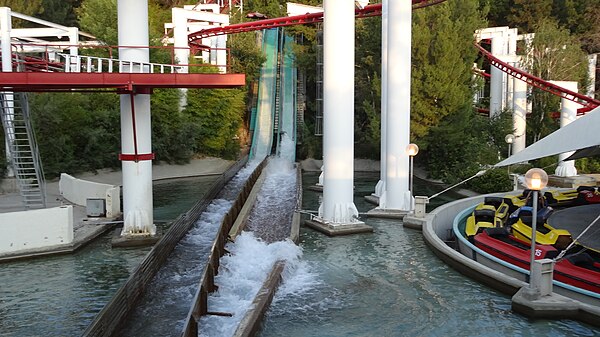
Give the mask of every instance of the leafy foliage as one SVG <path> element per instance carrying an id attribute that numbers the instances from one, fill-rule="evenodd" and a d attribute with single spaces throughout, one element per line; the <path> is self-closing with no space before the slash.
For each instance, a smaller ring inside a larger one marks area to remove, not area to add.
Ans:
<path id="1" fill-rule="evenodd" d="M 488 118 L 474 113 L 468 105 L 464 108 L 446 117 L 438 126 L 433 128 L 426 138 L 423 156 L 419 156 L 415 159 L 427 166 L 430 174 L 434 178 L 443 180 L 449 183 L 455 183 L 473 175 L 483 167 L 490 164 L 494 164 L 498 161 L 500 153 L 504 153 L 505 147 L 504 136 L 511 131 L 511 116 L 505 112 L 500 114 L 497 118 Z"/>
<path id="2" fill-rule="evenodd" d="M 48 177 L 56 177 L 62 172 L 76 173 L 86 171 L 92 171 L 106 167 L 119 167 L 118 157 L 120 140 L 118 97 L 113 94 L 51 93 L 42 93 L 29 96 L 33 121 L 39 143 L 39 149 L 45 173 Z"/>

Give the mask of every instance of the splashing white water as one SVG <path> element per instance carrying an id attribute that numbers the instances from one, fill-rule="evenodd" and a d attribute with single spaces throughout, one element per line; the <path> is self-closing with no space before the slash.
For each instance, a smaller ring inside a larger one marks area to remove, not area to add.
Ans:
<path id="1" fill-rule="evenodd" d="M 255 238 L 252 232 L 243 232 L 234 243 L 228 244 L 226 249 L 231 253 L 221 259 L 221 264 L 218 275 L 215 279 L 215 283 L 219 286 L 219 290 L 210 296 L 208 305 L 210 311 L 233 313 L 233 317 L 209 316 L 202 317 L 200 324 L 200 336 L 207 337 L 218 336 L 232 336 L 239 323 L 244 316 L 275 262 L 279 260 L 287 261 L 283 276 L 285 282 L 280 289 L 286 293 L 294 293 L 304 290 L 303 284 L 314 284 L 316 276 L 308 270 L 305 263 L 301 262 L 302 250 L 291 241 L 283 241 L 267 244 Z M 294 279 L 300 280 L 294 283 Z"/>

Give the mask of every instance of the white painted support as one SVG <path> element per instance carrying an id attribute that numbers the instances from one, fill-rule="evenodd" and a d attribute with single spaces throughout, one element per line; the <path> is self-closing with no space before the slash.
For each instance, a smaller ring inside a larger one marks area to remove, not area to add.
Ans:
<path id="1" fill-rule="evenodd" d="M 142 161 L 122 161 L 124 226 L 122 234 L 156 234 L 156 228 L 153 222 L 152 179 L 152 161 L 147 159 Z M 150 95 L 146 94 L 135 94 L 133 102 L 135 113 L 135 125 L 133 125 L 131 99 L 130 95 L 121 95 L 120 99 L 121 117 L 121 150 L 123 154 L 135 154 L 133 130 L 136 129 L 137 149 L 138 154 L 152 154 L 151 138 Z M 147 0 L 118 0 L 118 41 L 120 46 L 148 47 L 149 43 L 148 20 L 148 5 Z M 119 48 L 120 58 L 125 61 L 142 62 L 149 62 L 149 48 Z"/>
<path id="2" fill-rule="evenodd" d="M 10 36 L 12 28 L 12 24 L 10 12 L 10 8 L 6 7 L 0 7 L 0 39 L 2 40 L 0 43 L 2 54 L 2 72 L 12 72 L 12 52 L 10 42 Z"/>
<path id="3" fill-rule="evenodd" d="M 50 208 L 17 212 L 4 213 L 0 214 L 0 250 L 0 254 L 13 253 L 35 249 L 45 248 L 49 248 L 60 245 L 67 245 L 73 243 L 73 206 L 65 206 Z"/>
<path id="4" fill-rule="evenodd" d="M 375 187 L 375 192 L 371 195 L 381 198 L 385 193 L 386 187 L 385 187 L 387 164 L 387 116 L 387 112 L 388 74 L 388 19 L 389 13 L 388 4 L 389 0 L 382 0 L 382 30 L 381 53 L 382 57 L 381 62 L 381 103 L 380 126 L 380 178 Z"/>
<path id="5" fill-rule="evenodd" d="M 560 126 L 561 128 L 569 124 L 577 119 L 577 109 L 581 107 L 579 104 L 565 98 L 561 98 L 561 103 Z M 573 151 L 565 153 L 559 154 L 559 160 L 557 168 L 555 170 L 555 175 L 563 177 L 569 177 L 578 175 L 575 166 L 575 160 L 563 161 L 573 153 Z M 550 81 L 553 83 L 563 88 L 570 90 L 574 92 L 578 92 L 578 83 L 573 81 Z"/>
<path id="6" fill-rule="evenodd" d="M 319 208 L 319 221 L 337 225 L 344 225 L 357 223 L 358 211 L 353 202 L 354 150 L 353 146 L 354 128 L 354 57 L 355 33 L 354 2 L 345 0 L 324 0 L 324 44 L 323 98 L 324 107 L 323 158 L 324 162 L 323 201 Z"/>
<path id="7" fill-rule="evenodd" d="M 386 137 L 386 179 L 385 183 L 386 193 L 380 198 L 379 208 L 387 211 L 391 210 L 398 211 L 410 211 L 412 207 L 412 198 L 409 188 L 409 157 L 405 150 L 409 143 L 410 135 L 410 98 L 411 76 L 411 40 L 412 6 L 410 0 L 402 0 L 398 1 L 389 1 L 388 38 L 388 93 L 395 93 L 387 96 Z"/>
<path id="8" fill-rule="evenodd" d="M 512 155 L 521 151 L 526 147 L 526 123 L 527 101 L 527 83 L 512 76 L 514 89 L 513 98 L 513 133 L 515 137 L 512 147 Z"/>
<path id="9" fill-rule="evenodd" d="M 503 109 L 503 92 L 504 84 L 506 76 L 501 70 L 493 66 L 492 66 L 490 70 L 490 116 L 493 117 L 497 116 Z M 491 53 L 495 56 L 504 55 L 504 43 L 505 45 L 504 37 L 501 33 L 492 38 L 491 47 Z"/>
<path id="10" fill-rule="evenodd" d="M 590 97 L 594 97 L 595 93 L 596 72 L 597 66 L 597 58 L 598 54 L 590 54 L 592 55 L 588 55 L 588 68 L 589 84 L 586 93 L 586 95 Z"/>
<path id="11" fill-rule="evenodd" d="M 0 49 L 2 53 L 2 72 L 12 72 L 12 59 L 11 36 L 12 25 L 11 20 L 11 10 L 7 7 L 0 7 Z M 4 114 L 10 129 L 13 120 L 12 117 L 12 93 L 7 93 L 4 94 L 8 96 L 7 100 L 8 105 L 7 108 L 11 113 L 0 112 Z M 14 137 L 5 137 L 5 145 L 7 161 L 10 162 L 11 158 L 10 153 L 10 145 L 14 141 Z M 9 164 L 7 168 L 7 177 L 14 177 L 14 172 Z M 9 134 L 13 134 L 13 132 L 9 132 Z"/>

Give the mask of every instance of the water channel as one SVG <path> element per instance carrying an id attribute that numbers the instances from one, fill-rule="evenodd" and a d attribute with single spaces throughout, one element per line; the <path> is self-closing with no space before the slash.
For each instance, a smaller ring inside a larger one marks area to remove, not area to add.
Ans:
<path id="1" fill-rule="evenodd" d="M 261 337 L 282 336 L 552 336 L 598 336 L 600 330 L 571 320 L 553 321 L 530 321 L 510 311 L 510 298 L 466 278 L 436 258 L 424 244 L 420 232 L 402 227 L 397 221 L 371 218 L 363 218 L 375 229 L 374 233 L 331 238 L 307 228 L 301 228 L 300 250 L 291 250 L 288 254 L 296 256 L 284 274 L 284 282 L 275 297 L 261 333 Z M 75 254 L 2 264 L 0 268 L 0 336 L 79 336 L 150 248 L 114 249 L 110 247 L 110 236 L 106 235 Z M 214 177 L 164 182 L 155 186 L 155 219 L 171 219 L 190 208 Z M 375 173 L 357 173 L 355 177 L 355 203 L 361 213 L 373 208 L 362 197 L 372 192 L 379 175 Z M 242 239 L 242 256 L 253 252 L 259 256 L 271 254 L 273 249 L 249 239 Z M 317 210 L 319 193 L 305 190 L 303 209 Z M 440 188 L 421 181 L 415 181 L 416 195 L 431 195 Z M 318 174 L 305 172 L 302 183 L 306 187 L 316 183 Z M 443 195 L 433 200 L 438 204 L 457 197 L 452 195 Z M 235 266 L 248 269 L 244 263 L 231 263 L 230 268 L 235 278 Z M 152 330 L 146 336 L 164 336 L 160 332 Z M 148 318 L 157 318 L 157 313 L 151 313 Z"/>

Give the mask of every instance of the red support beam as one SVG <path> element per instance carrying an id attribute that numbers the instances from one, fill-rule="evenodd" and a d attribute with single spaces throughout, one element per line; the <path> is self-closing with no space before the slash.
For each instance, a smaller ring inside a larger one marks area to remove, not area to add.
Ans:
<path id="1" fill-rule="evenodd" d="M 39 72 L 0 72 L 0 90 L 7 91 L 27 92 L 42 91 L 65 91 L 87 89 L 115 89 L 122 93 L 133 93 L 148 92 L 155 88 L 233 88 L 245 85 L 245 74 L 186 74 L 130 73 L 61 73 Z"/>

